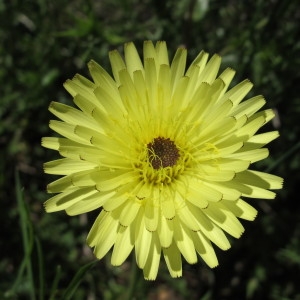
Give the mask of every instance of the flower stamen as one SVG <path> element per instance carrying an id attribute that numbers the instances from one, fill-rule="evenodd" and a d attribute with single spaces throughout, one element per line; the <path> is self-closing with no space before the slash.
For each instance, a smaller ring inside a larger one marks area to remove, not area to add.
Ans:
<path id="1" fill-rule="evenodd" d="M 179 151 L 174 142 L 168 138 L 158 137 L 159 138 L 155 138 L 152 142 L 147 145 L 148 151 L 149 160 L 152 166 L 155 170 L 157 170 L 161 168 L 171 167 L 175 165 L 179 157 Z"/>

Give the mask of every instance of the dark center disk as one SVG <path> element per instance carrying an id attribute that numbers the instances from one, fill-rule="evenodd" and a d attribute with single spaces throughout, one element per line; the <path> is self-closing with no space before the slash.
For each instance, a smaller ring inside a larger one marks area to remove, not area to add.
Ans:
<path id="1" fill-rule="evenodd" d="M 153 168 L 156 169 L 163 168 L 175 165 L 179 157 L 179 151 L 176 146 L 174 142 L 168 138 L 158 137 L 159 138 L 155 138 L 152 142 L 147 145 L 148 150 L 149 160 Z"/>

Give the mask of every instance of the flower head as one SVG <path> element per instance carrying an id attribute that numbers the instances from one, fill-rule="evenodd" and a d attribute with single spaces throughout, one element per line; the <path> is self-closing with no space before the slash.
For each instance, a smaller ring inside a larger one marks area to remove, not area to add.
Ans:
<path id="1" fill-rule="evenodd" d="M 154 43 L 145 41 L 142 62 L 133 43 L 125 44 L 124 60 L 116 50 L 109 53 L 113 78 L 93 60 L 88 65 L 93 81 L 77 75 L 63 85 L 71 95 L 78 109 L 56 102 L 51 103 L 49 110 L 62 121 L 50 120 L 50 127 L 63 137 L 47 137 L 42 140 L 43 147 L 57 150 L 64 158 L 46 163 L 44 167 L 46 173 L 64 176 L 48 185 L 48 193 L 58 193 L 44 204 L 47 212 L 64 210 L 71 216 L 102 208 L 87 238 L 88 244 L 94 248 L 95 255 L 100 259 L 113 247 L 111 261 L 113 265 L 121 265 L 134 249 L 137 263 L 147 279 L 156 279 L 161 255 L 163 255 L 172 278 L 182 276 L 182 256 L 189 264 L 195 264 L 200 256 L 210 268 L 217 266 L 218 262 L 212 243 L 224 250 L 231 248 L 226 233 L 236 238 L 240 237 L 244 229 L 239 219 L 253 220 L 258 212 L 242 199 L 247 198 L 274 199 L 275 193 L 269 190 L 282 188 L 282 178 L 249 169 L 250 165 L 267 157 L 268 149 L 263 147 L 278 136 L 278 132 L 257 133 L 262 126 L 274 117 L 273 110 L 258 111 L 266 102 L 261 95 L 242 101 L 253 86 L 248 79 L 228 90 L 236 71 L 228 68 L 218 76 L 221 59 L 217 54 L 208 59 L 208 54 L 202 51 L 186 70 L 186 49 L 179 47 L 170 65 L 165 41 Z"/>

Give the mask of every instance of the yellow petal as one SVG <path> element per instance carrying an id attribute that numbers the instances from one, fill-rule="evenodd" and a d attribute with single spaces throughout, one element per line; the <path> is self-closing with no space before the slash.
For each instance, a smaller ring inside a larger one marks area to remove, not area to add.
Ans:
<path id="1" fill-rule="evenodd" d="M 72 190 L 76 190 L 79 189 L 75 187 L 72 182 L 72 178 L 73 174 L 72 174 L 60 178 L 54 181 L 47 185 L 47 192 L 50 193 L 58 193 L 62 191 Z"/>
<path id="2" fill-rule="evenodd" d="M 256 146 L 251 146 L 255 149 L 259 148 L 263 146 L 277 138 L 279 135 L 278 131 L 272 131 L 270 132 L 264 133 L 255 135 L 251 137 L 248 141 L 248 142 Z"/>
<path id="3" fill-rule="evenodd" d="M 104 193 L 98 192 L 87 197 L 76 203 L 75 203 L 69 207 L 66 208 L 66 213 L 71 216 L 86 213 L 101 207 L 102 206 L 110 199 L 112 193 Z"/>
<path id="4" fill-rule="evenodd" d="M 230 68 L 226 68 L 219 76 L 220 80 L 221 78 L 222 80 L 225 84 L 225 85 L 223 93 L 225 93 L 235 74 L 236 73 L 235 70 L 234 70 Z"/>
<path id="5" fill-rule="evenodd" d="M 233 180 L 232 179 L 236 176 L 236 172 L 232 170 L 223 170 L 215 166 L 208 164 L 201 164 L 197 176 L 199 179 L 207 181 L 216 181 L 220 182 Z"/>
<path id="6" fill-rule="evenodd" d="M 153 236 L 148 255 L 147 261 L 143 269 L 144 276 L 146 280 L 155 280 L 157 276 L 161 253 L 161 248 L 157 234 L 158 233 L 153 233 Z"/>
<path id="7" fill-rule="evenodd" d="M 171 75 L 169 66 L 165 65 L 161 65 L 159 69 L 158 80 L 158 99 L 163 99 L 157 103 L 157 107 L 158 113 L 161 119 L 168 119 L 168 113 L 169 115 L 171 104 L 172 106 L 171 99 Z M 167 130 L 170 127 L 166 124 Z"/>
<path id="8" fill-rule="evenodd" d="M 231 110 L 233 106 L 233 104 L 231 100 L 228 100 L 218 106 L 216 106 L 205 115 L 203 119 L 204 122 L 209 124 L 215 122 L 220 119 L 222 119 L 229 115 L 229 113 Z"/>
<path id="9" fill-rule="evenodd" d="M 205 117 L 209 115 L 212 111 L 212 114 L 216 108 L 216 104 L 218 101 L 219 97 L 223 90 L 224 90 L 225 86 L 224 82 L 219 78 L 212 82 L 209 86 L 209 87 L 205 96 L 205 98 L 201 99 L 204 105 L 203 109 L 199 112 L 198 116 L 200 120 L 204 120 L 204 124 L 207 125 L 211 125 L 209 121 L 205 122 Z M 231 101 L 227 101 L 227 106 L 232 107 Z M 228 113 L 228 107 L 226 107 L 227 111 Z M 222 105 L 224 104 L 219 104 Z"/>
<path id="10" fill-rule="evenodd" d="M 253 221 L 255 218 L 257 214 L 257 210 L 244 201 L 240 199 L 236 201 L 227 201 L 225 200 L 222 202 L 224 206 L 224 210 L 225 209 L 231 212 L 236 216 L 239 218 L 245 219 L 246 220 Z"/>
<path id="11" fill-rule="evenodd" d="M 236 131 L 235 135 L 239 137 L 241 136 L 245 136 L 248 139 L 254 135 L 258 130 L 261 126 L 262 127 L 265 121 L 265 117 L 261 116 L 254 119 L 255 120 L 248 121 L 246 125 L 245 125 L 237 131 Z"/>
<path id="12" fill-rule="evenodd" d="M 156 54 L 155 48 L 153 44 L 153 42 L 148 40 L 149 41 L 145 41 L 143 45 L 143 49 L 144 65 L 145 65 L 146 60 L 150 58 L 155 60 L 157 59 Z"/>
<path id="13" fill-rule="evenodd" d="M 171 276 L 174 278 L 181 277 L 182 275 L 182 267 L 181 254 L 176 245 L 174 241 L 169 247 L 165 248 L 163 248 L 163 253 L 165 261 Z"/>
<path id="14" fill-rule="evenodd" d="M 185 224 L 185 226 L 191 230 L 195 231 L 200 230 L 200 228 L 199 224 L 192 214 L 191 213 L 188 206 L 187 206 L 185 201 L 181 196 L 179 193 L 176 196 L 175 202 L 176 214 L 179 218 L 181 223 Z"/>
<path id="15" fill-rule="evenodd" d="M 80 143 L 86 145 L 90 145 L 89 141 L 87 141 L 81 138 L 77 135 L 74 132 L 76 126 L 63 122 L 55 120 L 51 120 L 49 124 L 49 127 L 56 132 L 65 137 L 78 143 Z"/>
<path id="16" fill-rule="evenodd" d="M 158 41 L 156 44 L 155 48 L 157 56 L 157 61 L 159 65 L 169 65 L 169 59 L 168 55 L 167 46 L 165 41 Z"/>
<path id="17" fill-rule="evenodd" d="M 190 181 L 189 186 L 187 190 L 186 197 L 188 201 L 200 208 L 206 208 L 209 202 L 214 201 L 212 202 L 217 202 L 221 200 L 223 196 L 221 192 L 215 189 L 210 188 L 209 186 L 202 182 L 200 182 Z"/>
<path id="18" fill-rule="evenodd" d="M 253 85 L 249 80 L 244 80 L 244 81 L 238 84 L 231 89 L 227 92 L 224 95 L 221 100 L 221 101 L 225 101 L 225 99 L 231 99 L 234 105 L 234 106 L 240 103 L 243 98 L 248 94 L 251 89 L 252 89 Z"/>
<path id="19" fill-rule="evenodd" d="M 205 185 L 209 187 L 214 191 L 214 190 L 217 191 L 222 194 L 222 199 L 231 200 L 236 200 L 240 197 L 242 193 L 239 190 L 225 186 L 222 182 L 206 182 Z M 214 202 L 216 202 L 215 200 Z"/>
<path id="20" fill-rule="evenodd" d="M 142 206 L 137 217 L 136 221 L 137 226 L 135 226 L 135 251 L 136 259 L 137 263 L 140 268 L 144 268 L 145 265 L 147 260 L 150 249 L 152 242 L 153 233 L 148 231 L 145 226 L 144 217 L 144 213 L 143 208 Z"/>
<path id="21" fill-rule="evenodd" d="M 61 103 L 56 102 L 52 101 L 49 107 L 49 111 L 62 120 L 67 123 L 75 125 L 80 125 L 97 129 L 99 129 L 98 123 L 91 117 L 86 115 L 80 111 L 76 109 Z"/>
<path id="22" fill-rule="evenodd" d="M 242 102 L 237 106 L 236 106 L 232 112 L 233 115 L 238 118 L 239 117 L 243 115 L 247 115 L 248 119 L 251 116 L 261 108 L 265 103 L 266 102 L 263 96 L 259 95 L 251 98 L 247 100 Z"/>
<path id="23" fill-rule="evenodd" d="M 175 217 L 173 221 L 174 227 L 174 240 L 178 248 L 188 263 L 193 264 L 197 262 L 197 257 L 194 246 L 193 241 L 191 237 L 191 231 L 178 219 L 180 218 Z"/>
<path id="24" fill-rule="evenodd" d="M 136 172 L 117 171 L 109 172 L 111 171 L 106 172 L 104 171 L 100 173 L 101 179 L 102 180 L 98 182 L 97 187 L 99 189 L 102 191 L 106 191 L 118 188 L 119 186 L 124 185 L 130 183 L 136 183 L 136 179 L 140 179 L 140 175 Z"/>
<path id="25" fill-rule="evenodd" d="M 222 135 L 227 133 L 235 127 L 236 123 L 236 119 L 231 117 L 228 117 L 223 119 L 216 122 L 211 123 L 211 124 L 204 127 L 200 125 L 198 129 L 199 131 L 199 136 L 196 140 L 195 138 L 195 143 L 203 144 L 215 139 L 217 137 L 221 137 Z M 224 148 L 225 142 L 221 143 L 215 144 L 219 149 L 219 151 L 223 150 Z M 224 155 L 223 152 L 219 152 L 219 156 Z"/>
<path id="26" fill-rule="evenodd" d="M 88 67 L 91 75 L 94 81 L 97 86 L 101 86 L 104 89 L 114 98 L 118 93 L 117 84 L 104 68 L 103 68 L 97 63 L 93 60 L 92 60 L 88 63 Z"/>
<path id="27" fill-rule="evenodd" d="M 118 231 L 112 254 L 111 259 L 111 264 L 115 266 L 119 266 L 124 262 L 131 252 L 134 246 L 134 228 L 133 230 L 131 226 L 128 227 L 120 226 L 118 230 Z"/>
<path id="28" fill-rule="evenodd" d="M 160 214 L 157 231 L 161 245 L 161 246 L 166 248 L 170 247 L 171 244 L 173 239 L 173 231 L 174 233 L 173 226 L 173 220 L 166 219 L 165 217 Z"/>
<path id="29" fill-rule="evenodd" d="M 240 237 L 244 231 L 243 227 L 236 217 L 229 211 L 224 209 L 222 204 L 221 202 L 219 203 L 210 203 L 212 204 L 208 206 L 208 208 L 203 211 L 210 219 L 225 231 L 236 238 Z"/>
<path id="30" fill-rule="evenodd" d="M 89 187 L 87 188 L 82 188 L 59 194 L 51 198 L 45 202 L 45 208 L 47 212 L 54 212 L 67 209 L 67 208 L 83 199 L 88 197 L 96 193 L 95 189 Z"/>
<path id="31" fill-rule="evenodd" d="M 266 148 L 264 148 L 252 150 L 247 151 L 245 146 L 241 148 L 236 152 L 229 155 L 228 154 L 228 158 L 231 158 L 244 160 L 248 160 L 252 163 L 259 161 L 266 158 L 269 154 L 269 150 Z"/>
<path id="32" fill-rule="evenodd" d="M 184 102 L 181 100 L 185 98 L 186 90 L 187 92 L 187 87 L 189 83 L 189 78 L 187 77 L 182 77 L 180 78 L 179 78 L 177 83 L 175 87 L 173 87 L 172 94 L 172 104 L 170 108 L 170 115 L 174 115 L 178 114 L 178 110 L 180 111 Z M 189 122 L 189 120 L 185 119 L 185 116 L 182 118 L 186 120 L 186 122 Z M 174 125 L 178 125 L 180 124 L 176 124 Z M 172 77 L 172 72 L 171 75 Z M 172 80 L 171 83 L 172 85 Z"/>
<path id="33" fill-rule="evenodd" d="M 113 75 L 118 85 L 120 84 L 119 76 L 119 72 L 122 70 L 126 69 L 126 66 L 121 56 L 117 50 L 114 50 L 109 52 L 109 57 L 112 69 Z"/>
<path id="34" fill-rule="evenodd" d="M 143 66 L 139 55 L 134 44 L 131 41 L 130 43 L 126 43 L 124 46 L 125 61 L 127 69 L 131 76 L 132 77 L 133 77 L 133 73 L 137 70 L 143 70 Z"/>
<path id="35" fill-rule="evenodd" d="M 177 84 L 178 80 L 183 77 L 185 70 L 186 64 L 187 50 L 184 48 L 178 48 L 171 64 L 171 86 L 174 88 Z"/>
<path id="36" fill-rule="evenodd" d="M 192 207 L 190 210 L 191 212 L 199 223 L 201 227 L 201 232 L 209 239 L 220 248 L 223 250 L 226 250 L 230 248 L 230 245 L 228 240 L 223 231 L 208 218 L 201 210 L 196 207 Z"/>
<path id="37" fill-rule="evenodd" d="M 197 252 L 209 267 L 212 268 L 216 267 L 218 264 L 218 260 L 212 245 L 209 239 L 199 231 L 191 233 L 195 247 L 195 248 Z"/>
<path id="38" fill-rule="evenodd" d="M 114 210 L 125 203 L 128 199 L 129 195 L 122 190 L 117 192 L 113 191 L 105 191 L 109 194 L 111 194 L 111 196 L 109 200 L 105 202 L 103 206 L 106 211 L 112 211 Z"/>
<path id="39" fill-rule="evenodd" d="M 145 209 L 145 225 L 147 230 L 152 231 L 156 231 L 157 229 L 158 224 L 159 220 L 159 205 L 154 203 L 153 199 L 148 199 L 146 200 Z"/>
<path id="40" fill-rule="evenodd" d="M 158 101 L 157 92 L 158 87 L 157 84 L 158 70 L 156 69 L 155 60 L 152 58 L 147 58 L 145 61 L 145 81 L 148 97 L 148 105 L 150 112 L 156 113 L 157 109 L 157 99 Z"/>
<path id="41" fill-rule="evenodd" d="M 96 164 L 84 161 L 77 161 L 72 159 L 66 158 L 62 158 L 64 159 L 60 159 L 48 162 L 44 164 L 44 172 L 48 174 L 67 175 L 78 172 L 87 170 L 91 170 L 95 168 L 97 166 Z"/>
<path id="42" fill-rule="evenodd" d="M 244 183 L 248 185 L 255 186 L 265 189 L 280 189 L 282 188 L 283 180 L 282 178 L 274 175 L 263 172 L 256 171 L 250 170 L 246 170 L 242 172 L 241 172 L 236 175 L 235 180 Z"/>
<path id="43" fill-rule="evenodd" d="M 136 217 L 140 209 L 141 205 L 140 201 L 138 201 L 134 199 L 129 199 L 126 204 L 124 208 L 122 210 L 119 220 L 120 224 L 125 227 L 130 225 Z"/>
<path id="44" fill-rule="evenodd" d="M 219 168 L 223 170 L 233 170 L 235 173 L 240 172 L 245 170 L 249 167 L 250 163 L 249 159 L 248 161 L 235 159 L 225 158 L 220 158 L 217 160 L 218 166 Z"/>
<path id="45" fill-rule="evenodd" d="M 191 70 L 193 66 L 197 66 L 199 69 L 199 73 L 201 73 L 205 67 L 209 56 L 210 55 L 202 50 L 197 56 L 191 64 L 191 65 L 188 69 L 186 73 L 186 76 L 191 76 Z M 198 80 L 200 85 L 201 81 L 199 80 Z M 196 88 L 198 88 L 197 85 Z"/>
<path id="46" fill-rule="evenodd" d="M 108 213 L 109 215 L 101 225 L 98 229 L 97 236 L 97 240 L 95 245 L 94 252 L 95 256 L 99 259 L 103 258 L 111 248 L 115 242 L 117 237 L 117 231 L 119 224 L 118 225 L 118 220 L 114 218 L 111 214 L 112 213 Z"/>
<path id="47" fill-rule="evenodd" d="M 43 147 L 55 150 L 58 150 L 59 148 L 59 138 L 55 137 L 43 137 L 41 143 Z"/>
<path id="48" fill-rule="evenodd" d="M 215 80 L 221 63 L 221 57 L 215 53 L 208 62 L 205 67 L 200 74 L 198 80 L 201 82 L 206 82 L 210 84 Z"/>
<path id="49" fill-rule="evenodd" d="M 231 180 L 233 181 L 221 183 L 223 186 L 231 189 L 239 191 L 242 195 L 243 196 L 251 198 L 253 198 L 274 199 L 276 195 L 275 193 L 265 189 L 254 186 L 248 185 L 240 182 L 236 180 Z"/>
<path id="50" fill-rule="evenodd" d="M 127 113 L 122 102 L 122 100 L 120 96 L 119 89 L 117 90 L 117 94 L 115 95 L 109 91 L 106 87 L 98 86 L 93 92 L 101 104 L 101 106 L 97 106 L 97 109 L 102 109 L 103 107 L 106 111 L 105 117 L 111 119 L 106 121 L 108 125 L 109 121 L 122 120 L 123 116 Z M 103 118 L 100 120 L 97 122 L 103 124 Z M 120 71 L 120 75 L 122 72 L 124 71 Z"/>
<path id="51" fill-rule="evenodd" d="M 161 192 L 160 196 L 161 206 L 163 216 L 167 219 L 173 219 L 175 216 L 175 208 L 173 198 L 174 200 L 174 191 L 168 186 L 166 186 Z"/>
<path id="52" fill-rule="evenodd" d="M 100 214 L 99 214 L 91 228 L 89 233 L 87 237 L 87 244 L 91 247 L 95 246 L 97 242 L 98 238 L 98 230 L 101 225 L 105 222 L 105 220 L 109 218 L 109 212 L 102 210 Z"/>
<path id="53" fill-rule="evenodd" d="M 64 84 L 65 89 L 74 97 L 75 95 L 80 94 L 89 99 L 94 103 L 95 99 L 92 93 L 96 86 L 94 83 L 82 76 L 78 74 L 76 74 L 73 78 L 72 80 L 67 80 Z"/>

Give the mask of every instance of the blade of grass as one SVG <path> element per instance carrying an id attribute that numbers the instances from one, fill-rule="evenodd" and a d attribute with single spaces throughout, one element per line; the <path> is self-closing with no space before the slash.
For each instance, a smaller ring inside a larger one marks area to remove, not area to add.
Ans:
<path id="1" fill-rule="evenodd" d="M 12 290 L 13 294 L 17 289 L 17 287 L 21 284 L 24 279 L 24 273 L 26 270 L 26 274 L 29 285 L 29 292 L 31 300 L 35 300 L 35 292 L 33 276 L 31 260 L 31 255 L 33 247 L 34 242 L 33 235 L 33 230 L 31 222 L 29 216 L 27 207 L 24 201 L 22 189 L 18 172 L 16 170 L 15 175 L 16 189 L 15 189 L 18 207 L 18 210 L 20 218 L 20 224 L 24 254 L 24 257 L 19 269 L 17 277 L 13 285 Z"/>
<path id="2" fill-rule="evenodd" d="M 273 170 L 280 164 L 286 160 L 293 154 L 300 149 L 300 141 L 292 147 L 287 151 L 277 160 L 268 167 L 265 172 L 269 173 L 270 172 Z"/>
<path id="3" fill-rule="evenodd" d="M 45 284 L 44 279 L 44 265 L 42 249 L 39 239 L 36 237 L 35 236 L 35 241 L 37 252 L 38 260 L 38 264 L 39 290 L 39 300 L 44 300 L 44 288 Z"/>
<path id="4" fill-rule="evenodd" d="M 124 299 L 129 300 L 133 299 L 134 297 L 134 293 L 136 288 L 137 282 L 138 270 L 137 265 L 135 261 L 135 257 L 136 256 L 132 255 L 132 259 L 131 270 L 129 286 L 126 294 L 125 295 Z"/>
<path id="5" fill-rule="evenodd" d="M 86 264 L 79 269 L 64 292 L 64 293 L 61 299 L 66 300 L 72 299 L 72 297 L 74 293 L 77 289 L 79 285 L 83 279 L 88 270 L 89 270 L 98 262 L 97 260 Z"/>
<path id="6" fill-rule="evenodd" d="M 50 293 L 49 300 L 54 300 L 56 299 L 56 295 L 58 283 L 61 277 L 62 272 L 61 271 L 61 267 L 59 264 L 56 268 L 56 272 L 51 288 Z"/>

